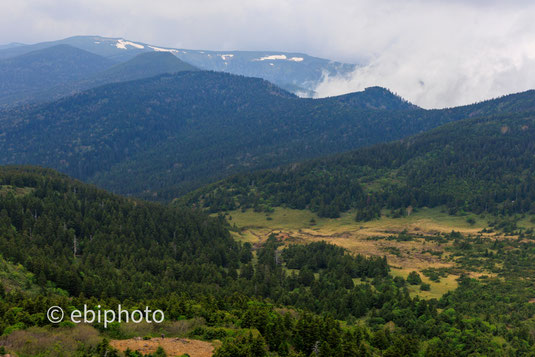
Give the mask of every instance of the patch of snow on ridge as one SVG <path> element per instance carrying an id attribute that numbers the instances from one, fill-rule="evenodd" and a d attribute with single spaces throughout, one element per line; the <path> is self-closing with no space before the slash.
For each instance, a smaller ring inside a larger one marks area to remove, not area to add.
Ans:
<path id="1" fill-rule="evenodd" d="M 169 49 L 156 47 L 152 46 L 148 46 L 151 48 L 155 51 L 158 52 L 163 52 L 178 53 L 179 51 L 175 49 Z"/>
<path id="2" fill-rule="evenodd" d="M 144 49 L 144 46 L 139 44 L 128 41 L 122 40 L 124 39 L 119 39 L 115 45 L 117 48 L 122 49 L 127 49 L 127 46 L 131 46 L 136 48 L 139 49 Z"/>
<path id="3" fill-rule="evenodd" d="M 286 60 L 296 62 L 300 62 L 304 60 L 304 58 L 300 57 L 293 57 L 289 58 L 285 55 L 282 54 L 278 55 L 272 55 L 266 56 L 256 59 L 253 60 L 255 61 L 274 60 Z"/>
<path id="4" fill-rule="evenodd" d="M 225 61 L 229 58 L 231 58 L 235 55 L 231 54 L 227 54 L 223 55 L 220 55 L 221 58 Z"/>
<path id="5" fill-rule="evenodd" d="M 271 56 L 266 56 L 256 59 L 256 61 L 273 60 L 285 60 L 288 58 L 284 55 L 269 55 Z"/>

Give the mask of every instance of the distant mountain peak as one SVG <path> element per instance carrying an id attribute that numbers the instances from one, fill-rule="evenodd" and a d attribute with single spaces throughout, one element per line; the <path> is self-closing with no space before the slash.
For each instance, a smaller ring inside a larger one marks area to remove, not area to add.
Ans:
<path id="1" fill-rule="evenodd" d="M 0 50 L 13 48 L 22 46 L 26 46 L 26 44 L 16 42 L 12 42 L 10 43 L 4 44 L 0 44 Z"/>
<path id="2" fill-rule="evenodd" d="M 378 86 L 374 86 L 363 89 L 363 91 L 350 93 L 331 98 L 338 101 L 338 102 L 363 109 L 399 110 L 405 110 L 418 109 L 420 108 L 399 96 L 388 89 Z"/>
<path id="3" fill-rule="evenodd" d="M 59 44 L 40 49 L 27 53 L 21 55 L 20 58 L 25 57 L 40 57 L 44 54 L 53 54 L 54 56 L 60 54 L 66 54 L 70 55 L 72 54 L 83 55 L 87 57 L 101 58 L 101 56 L 96 55 L 88 51 L 72 46 L 68 44 Z M 108 62 L 112 63 L 111 61 L 107 60 Z"/>
<path id="4" fill-rule="evenodd" d="M 165 73 L 175 73 L 185 71 L 195 71 L 200 69 L 181 60 L 169 52 L 144 52 L 126 62 L 118 64 L 112 67 L 101 75 L 109 82 L 111 77 L 114 81 L 127 79 L 128 80 L 150 77 Z"/>

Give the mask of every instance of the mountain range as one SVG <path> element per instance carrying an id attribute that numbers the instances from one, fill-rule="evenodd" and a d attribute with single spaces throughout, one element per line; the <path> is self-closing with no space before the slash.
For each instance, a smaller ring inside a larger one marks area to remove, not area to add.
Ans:
<path id="1" fill-rule="evenodd" d="M 356 65 L 337 62 L 300 53 L 294 53 L 275 51 L 216 51 L 183 49 L 159 46 L 118 38 L 110 38 L 98 36 L 76 36 L 60 40 L 27 45 L 7 45 L 0 49 L 0 59 L 13 58 L 37 50 L 41 50 L 59 45 L 68 45 L 100 56 L 115 62 L 125 62 L 142 53 L 159 52 L 171 53 L 181 60 L 201 69 L 226 72 L 236 74 L 266 79 L 289 91 L 306 95 L 312 95 L 314 89 L 324 75 L 347 75 L 356 69 Z"/>

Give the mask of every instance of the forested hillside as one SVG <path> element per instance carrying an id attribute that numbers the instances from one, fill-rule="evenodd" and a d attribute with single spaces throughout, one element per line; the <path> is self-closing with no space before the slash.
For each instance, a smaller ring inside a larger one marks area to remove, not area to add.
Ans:
<path id="1" fill-rule="evenodd" d="M 0 119 L 0 150 L 5 153 L 0 159 L 2 164 L 36 164 L 50 167 L 116 192 L 152 199 L 170 200 L 204 184 L 232 174 L 277 166 L 297 161 L 350 150 L 364 146 L 399 139 L 453 121 L 486 113 L 499 113 L 505 111 L 523 111 L 533 107 L 533 92 L 522 93 L 470 106 L 438 111 L 418 109 L 385 89 L 375 88 L 345 96 L 320 99 L 301 99 L 263 80 L 212 72 L 197 71 L 162 76 L 130 82 L 103 86 L 56 102 L 28 109 L 21 108 L 2 112 Z"/>
<path id="2" fill-rule="evenodd" d="M 240 249 L 220 223 L 199 213 L 121 198 L 84 184 L 52 171 L 43 169 L 13 167 L 0 170 L 1 199 L 0 203 L 1 229 L 0 250 L 5 257 L 23 265 L 37 276 L 39 284 L 44 285 L 48 280 L 75 296 L 83 293 L 87 296 L 114 296 L 118 298 L 155 296 L 165 291 L 189 289 L 186 285 L 212 278 L 223 272 L 223 268 L 239 260 Z M 169 277 L 170 270 L 176 275 Z"/>
<path id="3" fill-rule="evenodd" d="M 485 211 L 496 214 L 507 214 L 535 211 L 535 168 L 533 164 L 535 156 L 535 122 L 533 113 L 507 114 L 472 118 L 448 124 L 428 132 L 391 143 L 378 145 L 326 158 L 246 175 L 239 175 L 196 191 L 182 200 L 188 204 L 199 204 L 212 212 L 253 207 L 258 210 L 268 210 L 276 205 L 300 209 L 307 208 L 325 217 L 336 217 L 342 212 L 356 207 L 358 220 L 366 220 L 378 217 L 381 209 L 404 210 L 409 206 L 414 207 L 446 205 L 452 213 L 462 210 L 480 213 Z"/>
<path id="4" fill-rule="evenodd" d="M 124 82 L 157 76 L 163 74 L 169 74 L 187 71 L 192 71 L 199 70 L 195 67 L 182 61 L 168 52 L 150 52 L 140 54 L 128 61 L 114 65 L 100 72 L 73 83 L 56 86 L 35 94 L 32 99 L 34 103 L 43 103 L 48 102 L 82 92 L 82 91 L 112 83 Z"/>
<path id="5" fill-rule="evenodd" d="M 52 305 L 62 306 L 67 313 L 84 305 L 113 307 L 120 303 L 126 308 L 134 309 L 144 304 L 164 310 L 167 321 L 160 331 L 176 335 L 172 328 L 184 320 L 193 321 L 181 333 L 193 338 L 222 341 L 214 356 L 305 356 L 315 352 L 325 356 L 412 356 L 419 353 L 428 356 L 451 356 L 498 353 L 507 355 L 533 352 L 532 322 L 535 306 L 529 302 L 535 293 L 529 282 L 520 280 L 516 272 L 519 266 L 531 269 L 531 243 L 510 241 L 516 245 L 504 251 L 508 263 L 498 269 L 509 281 L 489 278 L 479 281 L 464 276 L 460 278 L 459 288 L 440 299 L 424 300 L 409 295 L 408 285 L 415 282 L 391 277 L 386 259 L 348 254 L 344 249 L 322 242 L 305 245 L 287 244 L 274 235 L 259 247 L 233 242 L 220 218 L 210 218 L 199 212 L 122 198 L 81 183 L 50 170 L 30 167 L 2 167 L 0 171 L 0 249 L 9 266 L 20 265 L 32 273 L 25 288 L 0 284 L 0 342 L 6 351 L 46 355 L 60 351 L 82 356 L 119 355 L 105 340 L 97 344 L 89 333 L 118 339 L 132 336 L 127 324 L 114 324 L 106 329 L 98 322 L 86 327 L 65 323 L 52 329 L 43 314 Z M 429 238 L 455 242 L 452 247 L 457 254 L 473 254 L 470 248 L 487 242 L 453 234 Z M 521 260 L 511 258 L 520 252 L 527 257 Z M 36 296 L 34 285 L 42 291 Z M 463 260 L 474 265 L 478 260 Z M 53 336 L 61 331 L 61 340 Z"/>

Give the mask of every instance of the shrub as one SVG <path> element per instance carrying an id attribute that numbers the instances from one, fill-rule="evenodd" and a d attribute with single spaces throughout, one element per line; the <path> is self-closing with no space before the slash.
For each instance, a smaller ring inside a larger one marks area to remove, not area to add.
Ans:
<path id="1" fill-rule="evenodd" d="M 412 285 L 417 285 L 421 283 L 422 283 L 421 277 L 420 276 L 416 271 L 412 271 L 408 276 L 407 278 L 407 282 Z"/>

